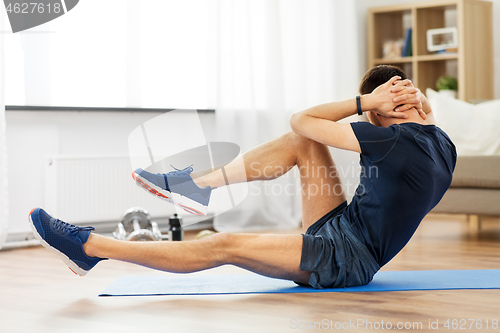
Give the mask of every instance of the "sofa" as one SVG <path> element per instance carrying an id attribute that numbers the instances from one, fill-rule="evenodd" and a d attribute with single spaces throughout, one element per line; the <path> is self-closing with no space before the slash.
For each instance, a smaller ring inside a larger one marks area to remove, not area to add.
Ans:
<path id="1" fill-rule="evenodd" d="M 451 186 L 437 206 L 433 209 L 432 213 L 450 213 L 463 214 L 486 215 L 493 215 L 500 216 L 500 156 L 458 156 L 455 170 Z"/>
<path id="2" fill-rule="evenodd" d="M 437 206 L 433 209 L 431 213 L 443 213 L 477 215 L 491 215 L 500 216 L 500 100 L 486 102 L 475 105 L 451 98 L 427 88 L 426 94 L 435 115 L 437 125 L 446 132 L 455 144 L 457 151 L 457 162 L 451 186 Z"/>

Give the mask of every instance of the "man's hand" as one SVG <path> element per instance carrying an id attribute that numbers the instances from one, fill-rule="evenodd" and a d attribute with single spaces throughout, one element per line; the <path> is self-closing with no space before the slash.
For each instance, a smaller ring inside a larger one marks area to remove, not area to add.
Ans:
<path id="1" fill-rule="evenodd" d="M 401 95 L 394 97 L 393 101 L 400 104 L 395 110 L 397 112 L 402 112 L 414 108 L 425 121 L 427 118 L 427 114 L 431 112 L 430 106 L 426 98 L 419 89 L 414 87 L 411 80 L 406 80 L 396 81 L 391 89 L 391 92 L 396 93 L 401 93 Z M 418 98 L 419 102 L 413 104 L 413 97 L 415 94 Z"/>
<path id="2" fill-rule="evenodd" d="M 399 111 L 404 111 L 409 109 L 412 107 L 418 107 L 422 108 L 420 96 L 418 94 L 419 90 L 412 86 L 408 87 L 403 84 L 397 84 L 397 82 L 405 82 L 406 80 L 401 81 L 401 77 L 397 76 L 394 76 L 387 82 L 376 88 L 372 93 L 362 96 L 362 104 L 366 104 L 363 109 L 374 111 L 383 116 L 403 119 L 408 118 L 406 114 Z M 404 110 L 395 110 L 399 107 L 400 109 L 402 104 L 410 106 Z M 392 90 L 397 87 L 396 91 Z"/>
<path id="3" fill-rule="evenodd" d="M 429 124 L 436 124 L 436 123 L 430 104 L 425 96 L 419 89 L 415 88 L 410 80 L 402 80 L 400 81 L 396 81 L 391 90 L 393 92 L 400 95 L 394 97 L 394 102 L 400 104 L 395 110 L 396 112 L 400 112 L 408 110 L 414 108 L 418 111 L 420 116 Z M 416 94 L 421 101 L 418 103 L 412 103 L 412 99 L 411 95 L 415 93 L 415 89 L 417 91 Z"/>

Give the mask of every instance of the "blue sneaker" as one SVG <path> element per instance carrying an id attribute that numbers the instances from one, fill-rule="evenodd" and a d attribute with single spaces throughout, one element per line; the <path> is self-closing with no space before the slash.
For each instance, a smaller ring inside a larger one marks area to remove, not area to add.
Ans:
<path id="1" fill-rule="evenodd" d="M 41 208 L 35 208 L 30 212 L 29 219 L 35 237 L 40 240 L 41 244 L 46 248 L 58 254 L 61 258 L 75 274 L 82 276 L 86 275 L 98 262 L 106 259 L 95 257 L 88 257 L 83 250 L 83 244 L 87 241 L 91 231 L 95 229 L 92 227 L 87 227 L 83 228 L 66 223 L 58 219 L 52 217 Z"/>
<path id="2" fill-rule="evenodd" d="M 132 175 L 137 184 L 156 196 L 173 204 L 192 214 L 197 215 L 206 216 L 209 202 L 212 189 L 208 186 L 204 188 L 198 187 L 190 175 L 193 170 L 192 166 L 187 168 L 170 172 L 166 174 L 154 174 L 139 168 L 134 171 Z"/>

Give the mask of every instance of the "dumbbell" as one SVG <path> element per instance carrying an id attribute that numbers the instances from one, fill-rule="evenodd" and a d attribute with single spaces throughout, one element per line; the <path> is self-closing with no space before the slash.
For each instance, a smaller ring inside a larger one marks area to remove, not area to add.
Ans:
<path id="1" fill-rule="evenodd" d="M 113 234 L 116 239 L 130 241 L 161 241 L 163 238 L 162 234 L 158 227 L 157 223 L 151 220 L 149 213 L 145 210 L 139 207 L 135 207 L 127 210 L 118 224 Z"/>
<path id="2" fill-rule="evenodd" d="M 160 230 L 156 222 L 152 221 L 148 212 L 142 208 L 136 207 L 125 211 L 121 220 L 113 233 L 113 237 L 120 240 L 133 241 L 159 241 L 163 240 L 178 241 L 182 241 L 183 239 L 182 219 L 175 214 L 169 218 L 170 229 L 168 235 L 163 235 Z"/>

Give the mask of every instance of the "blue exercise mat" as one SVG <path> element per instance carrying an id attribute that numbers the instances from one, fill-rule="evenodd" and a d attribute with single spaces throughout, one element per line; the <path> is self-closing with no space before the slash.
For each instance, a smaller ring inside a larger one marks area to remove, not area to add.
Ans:
<path id="1" fill-rule="evenodd" d="M 344 288 L 316 289 L 296 285 L 294 282 L 270 278 L 255 274 L 239 274 L 229 275 L 225 274 L 217 275 L 188 274 L 157 276 L 128 276 L 120 277 L 99 296 L 135 296 L 158 295 L 198 295 L 221 294 L 290 293 L 331 292 L 369 292 L 392 291 L 421 290 L 472 289 L 500 289 L 500 269 L 493 270 L 447 270 L 425 271 L 381 271 L 376 274 L 372 282 L 364 286 Z"/>

